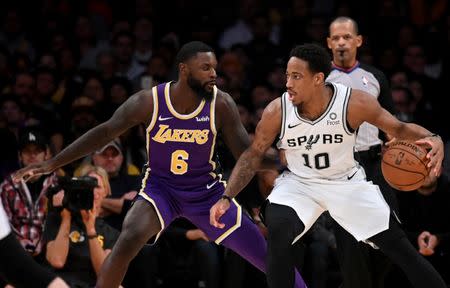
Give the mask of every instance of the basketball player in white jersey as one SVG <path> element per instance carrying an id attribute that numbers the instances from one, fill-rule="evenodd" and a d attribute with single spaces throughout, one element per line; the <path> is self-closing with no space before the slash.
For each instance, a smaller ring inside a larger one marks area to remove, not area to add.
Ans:
<path id="1" fill-rule="evenodd" d="M 278 177 L 265 210 L 265 219 L 268 230 L 268 266 L 267 276 L 269 288 L 293 288 L 294 274 L 293 244 L 307 231 L 321 214 L 327 210 L 336 222 L 349 232 L 358 241 L 365 241 L 377 247 L 404 270 L 414 287 L 441 288 L 447 287 L 440 275 L 412 246 L 394 218 L 390 218 L 390 210 L 377 186 L 366 180 L 364 169 L 354 160 L 355 130 L 364 122 L 368 122 L 396 138 L 417 140 L 417 144 L 429 146 L 429 164 L 435 174 L 439 175 L 444 154 L 442 140 L 423 127 L 410 123 L 401 122 L 380 106 L 374 97 L 360 90 L 354 90 L 340 84 L 326 83 L 325 79 L 331 71 L 331 62 L 326 49 L 313 44 L 307 44 L 293 48 L 287 67 L 287 92 L 267 106 L 257 127 L 253 143 L 241 156 L 233 170 L 223 197 L 210 209 L 210 223 L 216 227 L 223 227 L 220 218 L 230 206 L 230 200 L 237 195 L 250 180 L 259 166 L 264 153 L 279 135 L 279 149 L 285 149 L 288 170 Z"/>

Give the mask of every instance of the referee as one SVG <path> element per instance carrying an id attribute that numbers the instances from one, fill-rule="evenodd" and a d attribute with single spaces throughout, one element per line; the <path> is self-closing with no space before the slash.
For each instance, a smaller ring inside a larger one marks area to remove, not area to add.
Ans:
<path id="1" fill-rule="evenodd" d="M 62 279 L 45 269 L 35 262 L 32 258 L 22 247 L 16 238 L 16 236 L 11 233 L 10 224 L 2 205 L 0 203 L 0 278 L 15 287 L 35 287 L 64 288 L 69 287 Z"/>
<path id="2" fill-rule="evenodd" d="M 332 71 L 326 81 L 341 83 L 352 88 L 362 90 L 377 98 L 381 106 L 393 114 L 394 107 L 388 82 L 385 75 L 374 67 L 359 62 L 356 58 L 357 50 L 362 44 L 363 40 L 358 31 L 358 25 L 354 20 L 348 17 L 338 17 L 329 25 L 329 36 L 327 40 L 328 47 L 332 52 L 333 56 Z M 343 280 L 343 288 L 375 288 L 384 287 L 384 279 L 392 263 L 379 251 L 364 243 L 359 242 L 335 222 L 334 227 L 337 245 L 338 260 L 341 268 Z M 357 133 L 355 158 L 364 168 L 368 179 L 378 185 L 386 201 L 391 208 L 392 213 L 397 215 L 398 207 L 395 192 L 386 182 L 381 173 L 381 150 L 383 142 L 380 138 L 378 128 L 368 123 L 363 123 Z"/>

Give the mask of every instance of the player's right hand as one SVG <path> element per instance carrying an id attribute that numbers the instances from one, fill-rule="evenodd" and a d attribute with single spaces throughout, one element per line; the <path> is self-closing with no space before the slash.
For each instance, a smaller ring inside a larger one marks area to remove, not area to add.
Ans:
<path id="1" fill-rule="evenodd" d="M 210 224 L 215 227 L 223 229 L 226 225 L 223 223 L 219 222 L 222 215 L 224 215 L 226 211 L 230 208 L 230 204 L 229 200 L 225 199 L 221 198 L 223 199 L 220 199 L 211 207 L 210 212 Z"/>
<path id="2" fill-rule="evenodd" d="M 37 176 L 51 173 L 54 169 L 52 169 L 50 163 L 49 165 L 49 161 L 45 161 L 40 163 L 30 165 L 21 169 L 17 171 L 13 174 L 12 178 L 14 182 L 19 182 L 22 180 L 26 181 L 25 182 L 34 177 Z"/>

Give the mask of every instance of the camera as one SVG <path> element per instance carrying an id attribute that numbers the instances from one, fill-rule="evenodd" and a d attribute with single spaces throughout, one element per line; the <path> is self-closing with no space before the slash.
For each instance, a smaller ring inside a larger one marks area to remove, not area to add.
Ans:
<path id="1" fill-rule="evenodd" d="M 67 209 L 72 212 L 77 212 L 81 210 L 88 210 L 92 209 L 93 205 L 94 195 L 94 188 L 98 186 L 97 179 L 93 177 L 88 176 L 78 177 L 67 177 L 63 176 L 57 178 L 56 184 L 50 187 L 47 191 L 47 198 L 52 199 L 53 195 L 57 193 L 61 190 L 64 190 L 64 197 L 62 203 L 62 207 Z"/>

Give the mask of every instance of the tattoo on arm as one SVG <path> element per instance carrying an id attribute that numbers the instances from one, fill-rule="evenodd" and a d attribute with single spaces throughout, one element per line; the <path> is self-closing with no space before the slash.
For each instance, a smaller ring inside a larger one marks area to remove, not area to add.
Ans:
<path id="1" fill-rule="evenodd" d="M 235 197 L 251 180 L 254 176 L 256 171 L 260 165 L 262 160 L 262 154 L 257 152 L 251 146 L 242 154 L 235 166 L 230 177 L 230 180 L 227 185 L 225 194 L 231 197 Z"/>

